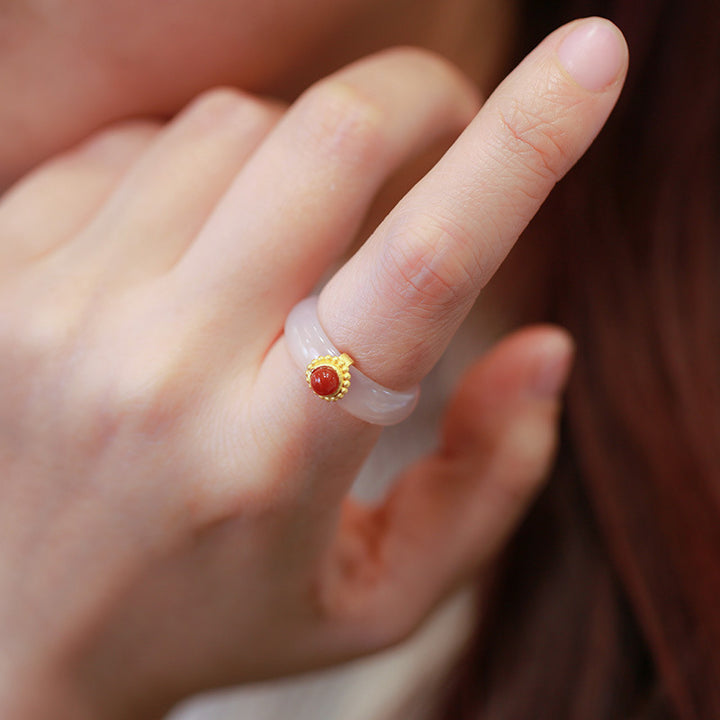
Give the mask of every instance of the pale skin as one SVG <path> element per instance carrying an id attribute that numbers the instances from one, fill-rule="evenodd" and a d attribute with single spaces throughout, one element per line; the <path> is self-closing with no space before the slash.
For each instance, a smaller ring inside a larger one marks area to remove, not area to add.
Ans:
<path id="1" fill-rule="evenodd" d="M 519 330 L 474 364 L 447 408 L 440 448 L 404 472 L 384 506 L 368 508 L 346 497 L 354 477 L 378 437 L 378 430 L 313 397 L 287 353 L 281 331 L 287 312 L 353 244 L 377 191 L 395 170 L 440 139 L 462 133 L 443 159 L 406 195 L 323 290 L 319 313 L 328 334 L 369 376 L 390 387 L 407 387 L 423 379 L 552 186 L 581 155 L 604 123 L 621 89 L 627 55 L 617 30 L 618 55 L 602 87 L 586 89 L 569 74 L 557 51 L 577 23 L 552 33 L 482 104 L 474 83 L 450 63 L 427 51 L 407 48 L 372 54 L 318 80 L 291 105 L 228 88 L 204 93 L 168 123 L 140 119 L 110 124 L 25 177 L 0 200 L 0 619 L 0 716 L 18 718 L 152 718 L 195 689 L 301 672 L 379 650 L 405 638 L 457 585 L 488 570 L 546 476 L 556 442 L 560 394 L 571 362 L 572 342 L 561 329 L 543 326 Z M 38 122 L 31 136 L 52 151 L 122 113 L 101 101 L 68 113 L 58 133 Z M 287 57 L 262 58 L 276 78 L 244 83 L 253 90 L 301 84 L 350 59 L 326 50 L 290 77 L 294 45 Z M 329 4 L 350 14 L 322 19 L 341 28 L 359 6 Z M 21 147 L 11 156 L 18 169 L 38 160 Z M 322 27 L 306 46 L 322 47 Z"/>

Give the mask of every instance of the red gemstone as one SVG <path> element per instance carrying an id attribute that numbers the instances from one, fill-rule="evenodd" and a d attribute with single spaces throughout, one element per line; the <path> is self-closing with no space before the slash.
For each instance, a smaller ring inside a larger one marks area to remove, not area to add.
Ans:
<path id="1" fill-rule="evenodd" d="M 320 366 L 312 370 L 310 377 L 310 384 L 313 391 L 320 396 L 327 397 L 334 395 L 338 391 L 340 384 L 340 379 L 337 370 L 330 366 Z"/>

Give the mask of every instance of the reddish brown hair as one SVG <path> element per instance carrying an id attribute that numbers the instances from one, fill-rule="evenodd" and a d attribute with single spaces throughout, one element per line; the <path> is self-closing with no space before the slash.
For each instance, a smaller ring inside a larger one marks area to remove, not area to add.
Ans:
<path id="1" fill-rule="evenodd" d="M 595 13 L 612 18 L 628 36 L 632 67 L 620 105 L 590 153 L 558 188 L 524 241 L 545 243 L 553 255 L 554 275 L 545 315 L 570 328 L 578 342 L 578 359 L 569 391 L 559 461 L 548 487 L 529 514 L 498 569 L 489 604 L 461 665 L 453 672 L 439 717 L 448 720 L 661 720 L 717 720 L 720 715 L 720 12 L 716 0 L 608 0 L 604 2 L 527 0 L 528 45 L 563 20 Z"/>

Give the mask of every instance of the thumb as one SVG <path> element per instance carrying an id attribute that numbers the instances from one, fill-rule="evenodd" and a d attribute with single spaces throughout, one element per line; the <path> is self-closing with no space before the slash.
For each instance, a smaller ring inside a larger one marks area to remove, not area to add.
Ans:
<path id="1" fill-rule="evenodd" d="M 573 343 L 566 331 L 548 325 L 520 330 L 501 342 L 466 373 L 447 409 L 440 449 L 407 469 L 381 506 L 369 507 L 351 499 L 345 502 L 336 541 L 330 553 L 323 596 L 331 615 L 342 618 L 343 640 L 350 654 L 369 652 L 397 642 L 408 635 L 447 594 L 497 556 L 549 472 L 556 444 L 560 397 L 572 363 Z"/>

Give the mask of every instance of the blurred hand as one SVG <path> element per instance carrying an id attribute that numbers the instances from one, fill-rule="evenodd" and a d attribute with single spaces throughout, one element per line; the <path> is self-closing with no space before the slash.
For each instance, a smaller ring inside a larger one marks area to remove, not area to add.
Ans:
<path id="1" fill-rule="evenodd" d="M 564 331 L 549 327 L 529 328 L 509 338 L 473 367 L 448 407 L 441 447 L 404 474 L 383 506 L 366 508 L 346 496 L 379 431 L 313 396 L 286 349 L 281 329 L 288 312 L 350 246 L 377 190 L 396 168 L 447 134 L 467 128 L 435 168 L 411 190 L 320 294 L 319 314 L 329 336 L 374 380 L 397 389 L 417 383 L 435 363 L 483 287 L 554 184 L 579 157 L 602 126 L 620 91 L 627 57 L 619 33 L 606 22 L 565 26 L 547 39 L 512 73 L 481 109 L 472 87 L 441 59 L 416 50 L 389 51 L 358 62 L 313 86 L 289 109 L 224 89 L 205 94 L 165 127 L 141 121 L 116 124 L 41 167 L 8 192 L 0 206 L 0 632 L 0 707 L 5 717 L 146 717 L 199 688 L 298 672 L 378 650 L 406 637 L 449 591 L 491 563 L 545 476 L 554 450 L 559 398 L 573 350 Z M 585 37 L 564 42 L 574 29 Z"/>

